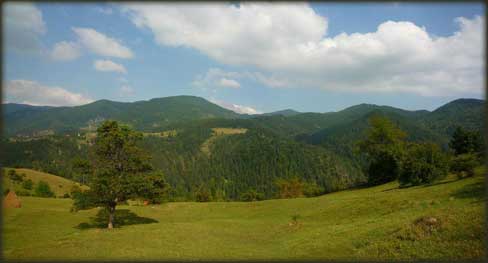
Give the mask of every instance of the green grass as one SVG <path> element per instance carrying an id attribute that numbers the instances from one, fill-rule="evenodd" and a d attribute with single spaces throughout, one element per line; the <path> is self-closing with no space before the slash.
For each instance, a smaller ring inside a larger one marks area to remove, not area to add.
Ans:
<path id="1" fill-rule="evenodd" d="M 75 182 L 68 179 L 51 174 L 37 171 L 29 169 L 23 169 L 5 168 L 4 171 L 2 181 L 3 189 L 9 189 L 13 190 L 17 192 L 28 192 L 32 195 L 34 192 L 35 187 L 41 180 L 49 184 L 50 187 L 57 197 L 62 197 L 66 193 L 70 193 L 71 189 L 75 184 L 80 185 Z M 25 174 L 24 180 L 32 179 L 34 185 L 32 190 L 27 190 L 22 188 L 22 183 L 16 183 L 8 178 L 8 171 L 14 169 L 16 173 L 21 174 Z M 82 186 L 82 189 L 86 189 L 86 186 Z"/>
<path id="2" fill-rule="evenodd" d="M 484 222 L 484 182 L 483 171 L 478 171 L 478 176 L 459 180 L 452 177 L 430 186 L 421 186 L 399 189 L 397 182 L 374 187 L 338 192 L 315 198 L 303 198 L 255 202 L 169 203 L 153 206 L 118 206 L 117 219 L 119 223 L 114 230 L 104 229 L 106 217 L 97 217 L 98 209 L 70 213 L 71 200 L 27 197 L 22 197 L 22 208 L 4 210 L 3 251 L 5 259 L 71 259 L 82 260 L 105 259 L 164 259 L 173 260 L 300 259 L 374 260 L 463 259 L 481 259 L 485 258 L 484 239 L 486 233 Z M 415 221 L 423 216 L 436 217 L 438 224 L 430 227 Z"/>

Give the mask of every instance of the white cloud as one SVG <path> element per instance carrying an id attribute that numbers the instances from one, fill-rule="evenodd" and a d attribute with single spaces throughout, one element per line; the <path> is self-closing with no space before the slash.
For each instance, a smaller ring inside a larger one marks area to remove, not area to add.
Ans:
<path id="1" fill-rule="evenodd" d="M 75 59 L 81 56 L 81 53 L 80 48 L 78 44 L 74 42 L 70 42 L 62 41 L 55 44 L 51 53 L 51 58 L 55 60 L 64 61 L 74 60 Z"/>
<path id="2" fill-rule="evenodd" d="M 11 80 L 4 85 L 7 99 L 10 102 L 34 105 L 57 106 L 71 106 L 84 104 L 92 102 L 94 101 L 90 98 L 78 93 L 74 93 L 60 87 L 54 86 L 46 86 L 34 81 L 24 80 Z"/>
<path id="3" fill-rule="evenodd" d="M 218 105 L 222 107 L 240 114 L 261 114 L 262 112 L 255 109 L 251 107 L 247 106 L 240 105 L 236 104 L 229 103 L 219 100 L 212 98 L 213 99 L 209 99 L 209 101 Z"/>
<path id="4" fill-rule="evenodd" d="M 117 72 L 126 74 L 128 72 L 127 71 L 123 65 L 115 63 L 115 62 L 108 60 L 96 60 L 93 65 L 95 69 L 99 71 L 112 72 Z"/>
<path id="5" fill-rule="evenodd" d="M 459 30 L 448 37 L 438 37 L 428 33 L 427 29 L 407 21 L 387 21 L 380 24 L 374 32 L 348 34 L 344 33 L 331 37 L 327 36 L 328 19 L 320 16 L 306 3 L 293 4 L 287 3 L 241 3 L 237 6 L 223 3 L 203 4 L 128 4 L 122 8 L 137 27 L 151 30 L 157 43 L 166 46 L 183 46 L 193 48 L 224 64 L 254 66 L 265 75 L 272 71 L 274 76 L 260 79 L 265 84 L 277 87 L 312 87 L 339 91 L 362 92 L 397 92 L 414 93 L 424 96 L 446 96 L 464 94 L 482 94 L 484 85 L 484 17 L 459 18 L 455 21 L 459 26 Z"/>
<path id="6" fill-rule="evenodd" d="M 218 83 L 219 86 L 223 87 L 236 88 L 240 88 L 240 83 L 235 80 L 231 79 L 223 78 L 221 78 Z"/>
<path id="7" fill-rule="evenodd" d="M 7 50 L 14 50 L 20 52 L 35 53 L 40 54 L 40 44 L 39 37 L 44 34 L 47 30 L 45 23 L 43 20 L 42 13 L 33 3 L 16 3 L 8 2 L 3 5 L 3 13 L 2 17 L 4 29 L 4 44 Z"/>
<path id="8" fill-rule="evenodd" d="M 287 78 L 278 78 L 272 75 L 270 76 L 266 76 L 260 72 L 251 72 L 247 71 L 239 72 L 226 71 L 222 69 L 218 68 L 211 68 L 203 75 L 197 75 L 195 79 L 192 83 L 193 86 L 202 88 L 203 89 L 213 89 L 216 93 L 215 87 L 223 87 L 240 88 L 241 84 L 236 80 L 249 80 L 257 82 L 270 87 L 285 87 L 289 85 Z"/>
<path id="9" fill-rule="evenodd" d="M 117 40 L 109 37 L 91 28 L 78 28 L 76 27 L 71 29 L 77 34 L 79 42 L 84 46 L 96 54 L 103 56 L 112 57 L 123 58 L 128 59 L 134 56 L 131 50 L 123 45 Z"/>
<path id="10" fill-rule="evenodd" d="M 134 94 L 134 91 L 132 87 L 128 85 L 122 85 L 120 89 L 119 90 L 119 95 L 122 97 L 126 97 L 130 96 Z"/>

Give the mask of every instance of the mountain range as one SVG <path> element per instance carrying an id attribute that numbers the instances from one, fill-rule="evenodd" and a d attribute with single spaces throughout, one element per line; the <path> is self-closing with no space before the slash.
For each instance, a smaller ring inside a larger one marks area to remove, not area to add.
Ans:
<path id="1" fill-rule="evenodd" d="M 433 111 L 410 111 L 392 107 L 369 104 L 359 104 L 337 112 L 317 113 L 301 113 L 290 109 L 258 115 L 239 114 L 216 105 L 202 98 L 190 96 L 176 96 L 129 103 L 102 100 L 81 106 L 69 107 L 53 107 L 7 104 L 3 104 L 4 129 L 2 166 L 32 168 L 76 180 L 78 176 L 72 167 L 72 159 L 77 158 L 88 158 L 90 136 L 101 121 L 112 118 L 145 133 L 141 145 L 152 157 L 152 166 L 163 171 L 173 189 L 171 195 L 173 200 L 194 200 L 195 194 L 203 188 L 208 189 L 214 200 L 238 200 L 243 193 L 253 190 L 263 194 L 266 199 L 276 197 L 276 180 L 298 177 L 320 193 L 330 192 L 362 185 L 367 180 L 363 172 L 364 163 L 354 150 L 356 142 L 362 138 L 368 126 L 368 118 L 373 115 L 381 115 L 387 117 L 408 134 L 408 140 L 434 142 L 445 148 L 456 126 L 482 131 L 485 118 L 485 101 L 474 99 L 459 99 L 448 103 Z"/>

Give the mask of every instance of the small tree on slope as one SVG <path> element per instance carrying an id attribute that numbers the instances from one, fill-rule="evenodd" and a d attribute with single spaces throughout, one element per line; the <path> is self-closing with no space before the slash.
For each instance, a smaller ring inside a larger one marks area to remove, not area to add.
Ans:
<path id="1" fill-rule="evenodd" d="M 118 202 L 122 202 L 132 198 L 149 196 L 156 192 L 160 191 L 160 187 L 166 186 L 168 184 L 161 184 L 162 173 L 151 174 L 152 168 L 149 164 L 149 156 L 135 144 L 142 139 L 142 134 L 133 131 L 127 127 L 121 126 L 115 121 L 105 121 L 97 130 L 97 136 L 93 151 L 92 161 L 93 171 L 89 182 L 90 190 L 74 195 L 75 200 L 73 210 L 86 209 L 97 206 L 105 207 L 108 211 L 109 216 L 108 221 L 108 228 L 113 228 L 114 224 L 116 206 Z"/>

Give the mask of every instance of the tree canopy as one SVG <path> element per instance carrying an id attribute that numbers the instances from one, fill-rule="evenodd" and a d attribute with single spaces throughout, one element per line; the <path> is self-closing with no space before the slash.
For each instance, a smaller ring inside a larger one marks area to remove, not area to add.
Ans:
<path id="1" fill-rule="evenodd" d="M 97 130 L 97 137 L 95 142 L 91 165 L 95 169 L 89 169 L 93 172 L 89 181 L 90 189 L 83 193 L 74 195 L 75 200 L 74 209 L 84 209 L 96 206 L 103 206 L 109 211 L 108 228 L 113 228 L 116 204 L 131 198 L 142 197 L 154 198 L 154 195 L 160 193 L 162 188 L 167 187 L 161 174 L 157 175 L 153 173 L 153 169 L 149 163 L 149 157 L 142 149 L 137 146 L 137 142 L 142 139 L 142 134 L 133 131 L 126 126 L 121 126 L 115 121 L 105 121 Z"/>

